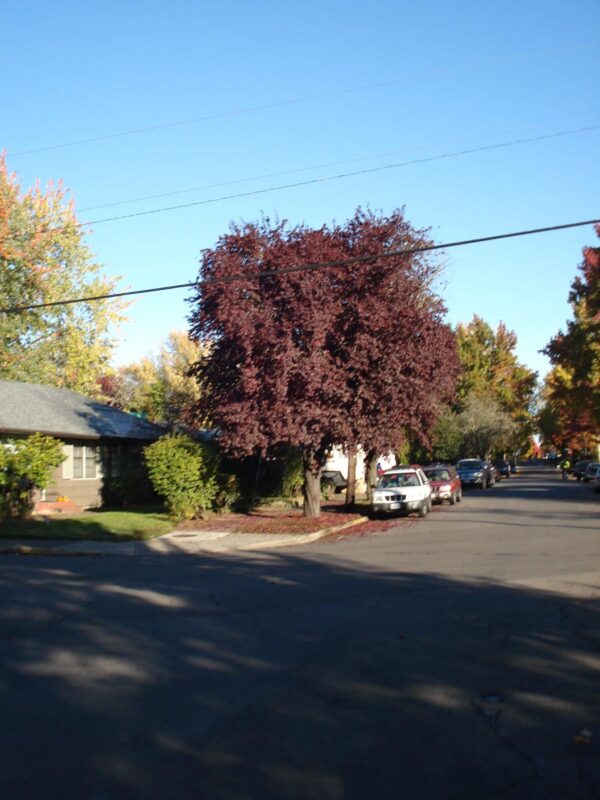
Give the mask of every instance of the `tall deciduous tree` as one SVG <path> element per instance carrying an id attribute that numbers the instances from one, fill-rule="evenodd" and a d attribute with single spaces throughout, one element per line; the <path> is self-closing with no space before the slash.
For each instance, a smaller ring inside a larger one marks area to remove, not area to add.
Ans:
<path id="1" fill-rule="evenodd" d="M 202 348 L 190 340 L 186 332 L 173 330 L 169 333 L 157 356 L 148 356 L 128 365 L 119 368 L 101 379 L 100 383 L 103 399 L 110 404 L 130 412 L 139 412 L 151 420 L 168 424 L 185 423 L 191 411 L 199 399 L 199 389 L 195 380 L 190 374 L 190 370 L 201 354 Z"/>
<path id="2" fill-rule="evenodd" d="M 462 367 L 462 375 L 458 388 L 458 395 L 463 407 L 471 396 L 487 399 L 509 414 L 514 423 L 512 442 L 508 443 L 514 448 L 523 447 L 534 430 L 534 405 L 537 383 L 537 373 L 518 361 L 515 351 L 518 337 L 501 322 L 495 331 L 490 325 L 475 314 L 471 322 L 457 326 L 457 339 L 459 355 Z"/>
<path id="3" fill-rule="evenodd" d="M 359 210 L 347 224 L 313 230 L 268 222 L 235 226 L 203 255 L 201 277 L 209 280 L 198 291 L 190 319 L 193 338 L 211 342 L 211 349 L 194 367 L 201 389 L 198 413 L 211 419 L 225 448 L 239 455 L 263 452 L 284 443 L 303 447 L 306 516 L 319 514 L 319 476 L 327 454 L 333 445 L 362 445 L 370 453 L 395 444 L 405 428 L 426 437 L 428 426 L 434 422 L 439 404 L 452 393 L 456 366 L 452 333 L 442 320 L 444 309 L 430 286 L 436 268 L 420 254 L 378 258 L 383 252 L 414 247 L 424 242 L 424 234 L 411 228 L 399 211 L 385 218 Z M 286 272 L 288 268 L 364 255 L 374 256 L 371 262 Z M 240 274 L 244 278 L 225 283 L 210 283 L 211 279 L 229 279 Z"/>
<path id="4" fill-rule="evenodd" d="M 115 287 L 116 279 L 103 277 L 84 241 L 84 234 L 78 225 L 72 204 L 67 203 L 61 184 L 51 186 L 44 192 L 38 187 L 22 193 L 16 176 L 8 172 L 4 158 L 0 158 L 0 306 L 5 308 L 67 299 L 80 295 L 95 295 L 108 293 Z M 119 305 L 109 301 L 97 301 L 15 313 L 0 313 L 0 378 L 36 382 L 74 389 L 88 395 L 97 395 L 97 378 L 109 364 L 113 343 L 113 325 L 121 319 Z"/>
<path id="5" fill-rule="evenodd" d="M 561 331 L 550 341 L 545 350 L 555 368 L 546 383 L 546 400 L 555 409 L 559 427 L 556 437 L 564 443 L 574 442 L 586 435 L 598 438 L 600 434 L 600 247 L 589 247 L 584 249 L 580 273 L 572 283 L 569 299 L 573 312 L 573 319 L 568 322 L 566 332 Z M 600 226 L 596 226 L 596 232 L 600 237 Z"/>

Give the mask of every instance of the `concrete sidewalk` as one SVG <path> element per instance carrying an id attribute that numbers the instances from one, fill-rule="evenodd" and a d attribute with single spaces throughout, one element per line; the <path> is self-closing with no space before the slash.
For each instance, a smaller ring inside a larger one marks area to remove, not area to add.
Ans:
<path id="1" fill-rule="evenodd" d="M 97 556 L 108 555 L 131 556 L 180 554 L 181 555 L 201 555 L 233 551 L 264 550 L 311 543 L 340 530 L 367 522 L 366 518 L 359 518 L 342 524 L 325 528 L 309 534 L 234 533 L 226 531 L 174 531 L 154 539 L 122 542 L 53 539 L 0 539 L 0 555 L 60 555 Z"/>

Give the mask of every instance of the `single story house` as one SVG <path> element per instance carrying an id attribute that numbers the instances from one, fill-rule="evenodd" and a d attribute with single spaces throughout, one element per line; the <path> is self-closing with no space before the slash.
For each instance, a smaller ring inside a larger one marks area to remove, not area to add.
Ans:
<path id="1" fill-rule="evenodd" d="M 99 507 L 102 502 L 101 492 L 104 479 L 118 477 L 133 465 L 140 462 L 142 448 L 159 438 L 167 431 L 161 426 L 66 389 L 43 385 L 0 380 L 0 440 L 13 439 L 39 433 L 50 435 L 62 441 L 66 458 L 56 471 L 51 484 L 36 500 L 52 502 L 64 497 L 80 508 Z"/>

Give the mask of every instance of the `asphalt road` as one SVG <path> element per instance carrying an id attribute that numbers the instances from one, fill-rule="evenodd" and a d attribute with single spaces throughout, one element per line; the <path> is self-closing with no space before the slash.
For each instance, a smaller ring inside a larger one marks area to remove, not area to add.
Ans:
<path id="1" fill-rule="evenodd" d="M 600 798 L 600 498 L 588 487 L 540 470 L 525 473 L 490 490 L 466 492 L 463 504 L 432 513 L 427 519 L 371 537 L 335 539 L 272 553 L 201 557 L 178 556 L 77 558 L 1 557 L 0 570 L 0 799 L 55 800 L 196 800 L 412 798 Z"/>

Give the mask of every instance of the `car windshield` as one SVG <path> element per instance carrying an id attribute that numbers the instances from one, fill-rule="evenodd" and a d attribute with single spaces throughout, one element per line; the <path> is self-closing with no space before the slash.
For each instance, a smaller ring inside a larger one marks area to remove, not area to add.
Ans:
<path id="1" fill-rule="evenodd" d="M 448 470 L 439 468 L 437 469 L 428 469 L 424 470 L 425 473 L 428 479 L 434 481 L 438 480 L 443 481 L 447 481 L 451 480 L 451 476 Z"/>
<path id="2" fill-rule="evenodd" d="M 458 462 L 458 469 L 481 469 L 483 466 L 483 462 L 479 460 L 473 459 L 466 459 Z"/>
<path id="3" fill-rule="evenodd" d="M 380 479 L 377 485 L 377 488 L 398 488 L 412 486 L 420 486 L 419 481 L 415 472 L 402 473 L 384 474 Z"/>

